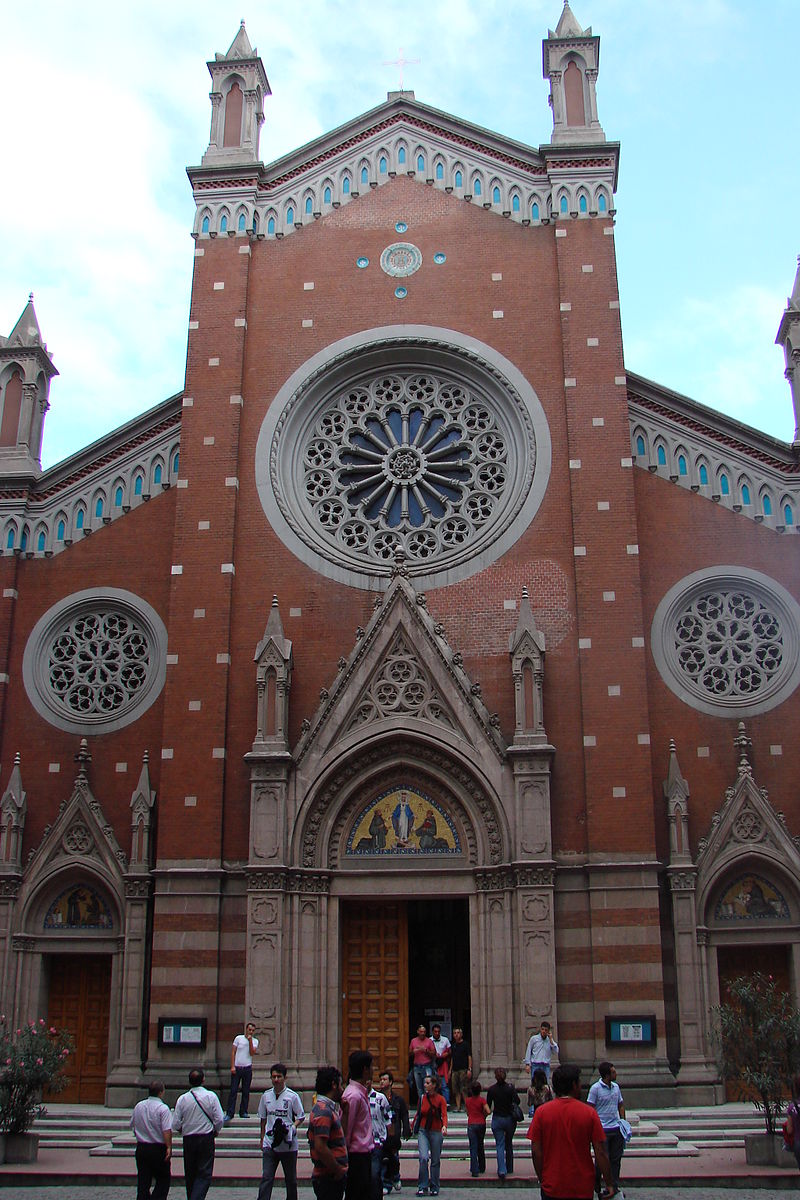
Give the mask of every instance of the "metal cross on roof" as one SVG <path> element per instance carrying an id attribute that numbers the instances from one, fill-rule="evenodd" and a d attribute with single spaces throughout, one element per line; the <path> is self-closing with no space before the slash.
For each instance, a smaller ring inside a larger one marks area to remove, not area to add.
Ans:
<path id="1" fill-rule="evenodd" d="M 405 66 L 419 63 L 421 59 L 415 58 L 409 59 L 405 57 L 402 46 L 399 51 L 399 57 L 394 60 L 385 60 L 382 65 L 387 65 L 398 66 L 400 69 L 400 77 L 399 90 L 403 92 L 403 69 Z"/>

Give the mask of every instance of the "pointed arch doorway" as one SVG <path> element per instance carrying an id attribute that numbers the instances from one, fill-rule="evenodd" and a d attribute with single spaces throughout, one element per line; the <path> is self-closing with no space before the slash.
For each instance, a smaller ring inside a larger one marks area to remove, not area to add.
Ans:
<path id="1" fill-rule="evenodd" d="M 376 1069 L 389 1068 L 398 1082 L 404 1081 L 408 1068 L 408 1043 L 419 1022 L 430 1026 L 432 1013 L 449 1036 L 454 1025 L 460 1025 L 469 1039 L 470 1007 L 469 899 L 443 897 L 423 900 L 393 899 L 343 901 L 341 906 L 342 954 L 342 1061 L 345 1066 L 350 1051 L 366 1047 L 372 1054 Z"/>

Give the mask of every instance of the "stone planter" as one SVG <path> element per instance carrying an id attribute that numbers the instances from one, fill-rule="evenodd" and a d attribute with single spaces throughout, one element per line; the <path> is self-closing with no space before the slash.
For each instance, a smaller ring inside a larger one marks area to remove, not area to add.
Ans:
<path id="1" fill-rule="evenodd" d="M 746 1162 L 750 1165 L 771 1166 L 769 1165 L 788 1166 L 795 1166 L 793 1157 L 784 1151 L 782 1134 L 775 1134 L 759 1133 L 757 1134 L 746 1134 L 744 1139 Z"/>
<path id="2" fill-rule="evenodd" d="M 5 1164 L 18 1164 L 34 1162 L 38 1159 L 39 1141 L 39 1133 L 9 1133 L 5 1135 Z"/>

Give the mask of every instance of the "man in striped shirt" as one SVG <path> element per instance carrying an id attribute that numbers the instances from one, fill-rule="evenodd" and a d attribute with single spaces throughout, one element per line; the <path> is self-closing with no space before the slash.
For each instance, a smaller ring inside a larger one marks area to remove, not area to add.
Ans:
<path id="1" fill-rule="evenodd" d="M 311 1157 L 313 1162 L 312 1185 L 317 1200 L 343 1200 L 348 1164 L 348 1154 L 338 1108 L 343 1092 L 341 1072 L 334 1066 L 323 1066 L 318 1069 L 315 1086 L 317 1098 L 310 1115 L 308 1133 Z"/>

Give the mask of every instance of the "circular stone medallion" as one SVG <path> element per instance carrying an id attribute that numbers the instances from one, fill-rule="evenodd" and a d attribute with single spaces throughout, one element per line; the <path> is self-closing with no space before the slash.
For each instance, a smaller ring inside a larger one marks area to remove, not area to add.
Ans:
<path id="1" fill-rule="evenodd" d="M 416 272 L 422 264 L 422 255 L 419 249 L 411 243 L 399 242 L 386 247 L 381 255 L 380 266 L 387 275 L 398 278 L 410 276 Z"/>

